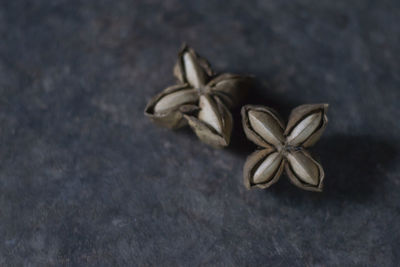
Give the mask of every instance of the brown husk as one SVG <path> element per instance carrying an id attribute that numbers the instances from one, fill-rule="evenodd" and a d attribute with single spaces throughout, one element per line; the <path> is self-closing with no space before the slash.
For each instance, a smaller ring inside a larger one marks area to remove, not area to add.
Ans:
<path id="1" fill-rule="evenodd" d="M 253 79 L 249 76 L 245 76 L 227 73 L 216 76 L 207 85 L 207 92 L 211 94 L 218 95 L 227 106 L 231 108 L 238 106 L 246 97 L 250 86 Z"/>

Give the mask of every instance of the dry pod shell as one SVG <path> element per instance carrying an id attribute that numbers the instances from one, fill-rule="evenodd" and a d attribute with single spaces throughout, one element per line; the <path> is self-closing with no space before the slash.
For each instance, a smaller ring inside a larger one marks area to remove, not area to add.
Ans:
<path id="1" fill-rule="evenodd" d="M 223 101 L 229 108 L 236 107 L 241 103 L 246 96 L 247 92 L 246 88 L 249 86 L 250 77 L 246 77 L 241 75 L 226 73 L 217 76 L 208 82 L 207 87 L 206 86 L 207 93 L 217 96 L 223 100 Z"/>
<path id="2" fill-rule="evenodd" d="M 291 182 L 302 189 L 313 191 L 322 191 L 324 176 L 324 172 L 322 166 L 312 158 L 305 148 L 314 144 L 320 137 L 326 126 L 327 120 L 326 112 L 328 107 L 328 104 L 314 104 L 312 105 L 303 105 L 296 108 L 292 111 L 286 128 L 276 112 L 269 108 L 261 106 L 246 105 L 242 109 L 242 122 L 246 137 L 262 148 L 249 156 L 245 164 L 244 171 L 244 182 L 247 188 L 255 187 L 266 188 L 270 186 L 278 180 L 284 168 Z"/>
<path id="3" fill-rule="evenodd" d="M 208 61 L 201 57 L 191 48 L 184 45 L 179 54 L 177 62 L 174 67 L 174 75 L 177 77 L 179 84 L 174 86 L 169 87 L 152 99 L 145 108 L 145 115 L 149 117 L 156 123 L 165 127 L 175 129 L 183 126 L 189 124 L 201 141 L 216 147 L 223 147 L 229 145 L 232 128 L 232 115 L 228 109 L 238 105 L 245 95 L 250 81 L 250 77 L 227 73 L 218 75 L 214 74 Z"/>

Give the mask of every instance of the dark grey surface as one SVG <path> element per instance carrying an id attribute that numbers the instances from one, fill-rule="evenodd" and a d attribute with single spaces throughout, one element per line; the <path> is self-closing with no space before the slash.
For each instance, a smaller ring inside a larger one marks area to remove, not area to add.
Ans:
<path id="1" fill-rule="evenodd" d="M 400 170 L 399 159 L 400 123 L 399 93 L 400 71 L 400 1 L 320 1 L 181 1 L 173 0 L 132 1 L 14 0 L 0 2 L 0 266 L 69 265 L 73 266 L 172 265 L 258 266 L 397 266 L 400 261 Z M 242 167 L 246 158 L 256 147 L 245 139 L 239 123 L 238 110 L 234 111 L 236 125 L 231 148 L 215 150 L 199 142 L 190 130 L 171 131 L 157 127 L 142 115 L 147 100 L 174 81 L 172 69 L 179 48 L 185 40 L 210 61 L 216 70 L 256 75 L 259 84 L 252 89 L 248 104 L 265 104 L 278 109 L 285 118 L 291 109 L 300 104 L 330 102 L 328 129 L 312 151 L 324 166 L 326 173 L 325 191 L 321 194 L 302 191 L 290 184 L 285 176 L 269 190 L 246 191 L 242 183 Z"/>

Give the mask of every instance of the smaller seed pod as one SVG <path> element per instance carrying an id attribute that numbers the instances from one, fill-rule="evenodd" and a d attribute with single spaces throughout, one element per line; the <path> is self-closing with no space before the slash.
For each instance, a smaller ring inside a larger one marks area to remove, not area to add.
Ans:
<path id="1" fill-rule="evenodd" d="M 262 148 L 249 156 L 244 167 L 244 183 L 247 188 L 258 187 L 263 189 L 268 187 L 278 181 L 284 169 L 293 184 L 303 189 L 313 191 L 322 191 L 324 176 L 324 172 L 322 166 L 316 161 L 311 156 L 305 148 L 314 144 L 320 137 L 326 126 L 327 120 L 326 113 L 328 106 L 327 104 L 316 104 L 312 105 L 302 105 L 293 110 L 290 116 L 286 129 L 283 123 L 275 111 L 269 108 L 261 106 L 247 105 L 242 108 L 242 124 L 247 138 Z"/>

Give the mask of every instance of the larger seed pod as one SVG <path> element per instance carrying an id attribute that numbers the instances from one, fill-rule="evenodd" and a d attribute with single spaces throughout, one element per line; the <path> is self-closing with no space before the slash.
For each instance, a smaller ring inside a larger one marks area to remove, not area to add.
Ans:
<path id="1" fill-rule="evenodd" d="M 232 116 L 228 108 L 238 105 L 239 101 L 242 101 L 249 84 L 249 77 L 232 74 L 222 74 L 215 77 L 209 63 L 188 46 L 184 45 L 179 54 L 177 63 L 174 68 L 174 74 L 182 84 L 168 88 L 151 100 L 145 110 L 145 114 L 157 123 L 163 126 L 174 129 L 183 126 L 188 123 L 202 141 L 218 148 L 229 145 L 232 128 Z"/>

